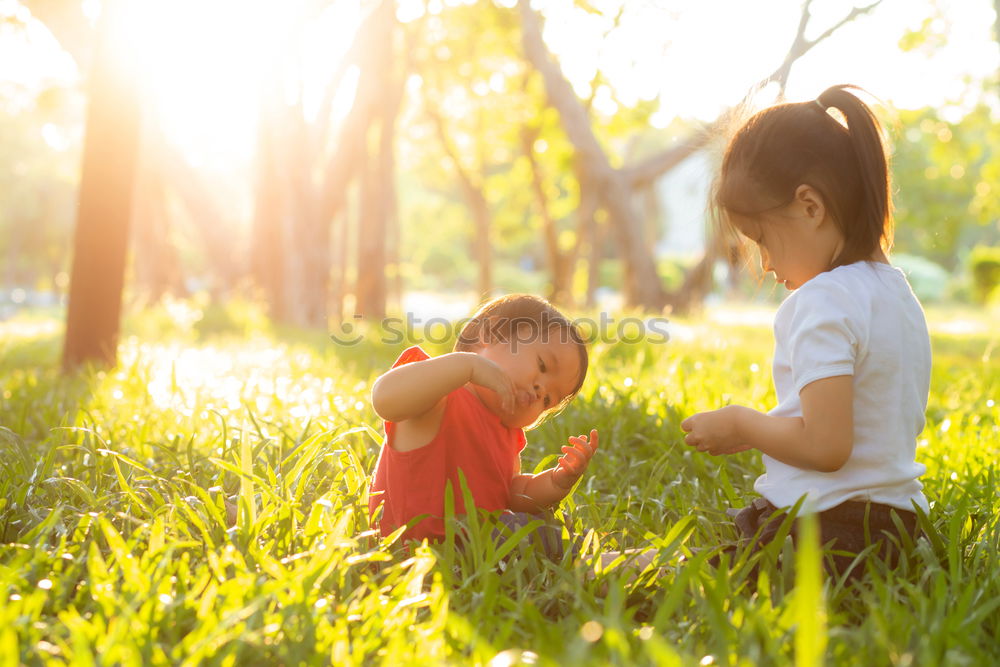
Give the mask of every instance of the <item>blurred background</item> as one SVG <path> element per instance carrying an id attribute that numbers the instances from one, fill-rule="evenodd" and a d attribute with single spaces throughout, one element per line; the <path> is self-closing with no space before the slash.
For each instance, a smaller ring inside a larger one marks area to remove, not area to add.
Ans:
<path id="1" fill-rule="evenodd" d="M 0 320 L 28 310 L 63 315 L 71 294 L 122 294 L 125 314 L 157 307 L 196 320 L 237 303 L 275 323 L 331 331 L 342 321 L 409 312 L 424 316 L 462 317 L 486 295 L 516 291 L 541 293 L 567 309 L 622 308 L 680 315 L 715 303 L 776 303 L 785 295 L 714 234 L 706 203 L 727 129 L 741 113 L 780 99 L 809 100 L 833 83 L 857 83 L 882 100 L 892 148 L 897 231 L 894 256 L 925 304 L 995 305 L 1000 294 L 1000 0 L 885 0 L 859 4 L 838 0 L 381 0 L 171 0 L 0 0 Z M 119 317 L 92 307 L 86 318 Z"/>

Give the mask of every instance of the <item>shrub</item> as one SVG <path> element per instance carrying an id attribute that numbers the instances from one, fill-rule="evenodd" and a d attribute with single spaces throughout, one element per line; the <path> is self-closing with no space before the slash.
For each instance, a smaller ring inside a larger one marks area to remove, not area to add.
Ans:
<path id="1" fill-rule="evenodd" d="M 892 263 L 904 271 L 914 292 L 922 302 L 937 302 L 945 299 L 950 277 L 948 271 L 933 261 L 919 256 L 899 253 L 892 256 Z"/>
<path id="2" fill-rule="evenodd" d="M 677 256 L 656 258 L 656 269 L 665 290 L 670 291 L 676 290 L 683 284 L 686 274 L 698 261 L 699 257 Z M 600 286 L 618 290 L 624 289 L 624 272 L 622 261 L 617 259 L 602 260 L 599 272 L 599 282 Z"/>
<path id="3" fill-rule="evenodd" d="M 982 303 L 986 303 L 991 295 L 1000 283 L 1000 247 L 976 246 L 971 251 L 968 259 L 968 263 L 974 286 L 976 298 Z"/>

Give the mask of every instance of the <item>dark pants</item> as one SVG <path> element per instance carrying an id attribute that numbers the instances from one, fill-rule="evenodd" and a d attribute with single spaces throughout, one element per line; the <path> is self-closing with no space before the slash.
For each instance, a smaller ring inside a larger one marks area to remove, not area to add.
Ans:
<path id="1" fill-rule="evenodd" d="M 498 517 L 497 521 L 498 525 L 493 532 L 494 541 L 501 541 L 533 521 L 540 520 L 545 522 L 528 533 L 525 540 L 553 561 L 560 562 L 565 552 L 562 540 L 562 527 L 555 522 L 553 517 L 549 515 L 520 512 L 504 511 Z M 578 547 L 574 545 L 573 550 L 574 554 L 578 553 Z"/>
<path id="2" fill-rule="evenodd" d="M 828 573 L 840 575 L 849 570 L 857 555 L 872 544 L 878 545 L 873 553 L 893 567 L 898 559 L 898 547 L 904 542 L 892 516 L 898 518 L 903 531 L 913 539 L 919 534 L 917 515 L 913 512 L 873 502 L 848 501 L 817 514 L 821 545 L 833 551 L 825 564 Z M 758 498 L 735 514 L 734 521 L 742 536 L 755 552 L 775 539 L 788 512 L 776 507 L 764 498 Z M 789 530 L 794 543 L 798 540 L 797 520 Z M 858 577 L 864 568 L 859 565 L 850 570 L 850 578 Z"/>

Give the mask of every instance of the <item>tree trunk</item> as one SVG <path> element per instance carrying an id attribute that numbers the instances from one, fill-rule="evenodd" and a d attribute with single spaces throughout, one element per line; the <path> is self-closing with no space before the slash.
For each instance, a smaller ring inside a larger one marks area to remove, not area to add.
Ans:
<path id="1" fill-rule="evenodd" d="M 208 289 L 213 300 L 222 300 L 251 272 L 245 268 L 246 245 L 233 239 L 237 229 L 216 196 L 199 174 L 174 147 L 165 142 L 159 142 L 157 150 L 162 170 L 164 186 L 168 196 L 174 196 L 187 215 L 199 235 L 207 256 L 211 258 L 213 266 Z"/>
<path id="2" fill-rule="evenodd" d="M 626 305 L 658 311 L 666 304 L 666 294 L 657 275 L 650 245 L 644 237 L 641 221 L 632 208 L 628 182 L 622 174 L 613 168 L 593 132 L 587 112 L 573 91 L 558 65 L 553 61 L 542 38 L 540 17 L 531 9 L 529 0 L 518 0 L 522 20 L 523 44 L 527 58 L 542 75 L 550 103 L 558 111 L 567 135 L 577 152 L 587 182 L 581 182 L 581 187 L 591 187 L 607 213 L 616 237 L 624 271 L 624 288 Z"/>
<path id="3" fill-rule="evenodd" d="M 386 220 L 383 194 L 379 179 L 381 175 L 380 162 L 377 155 L 367 161 L 367 167 L 361 178 L 360 224 L 358 229 L 356 299 L 355 314 L 369 320 L 378 320 L 385 317 L 385 246 Z M 369 126 L 369 132 L 378 135 L 381 125 L 380 119 Z M 381 143 L 381 137 L 374 137 Z"/>
<path id="4" fill-rule="evenodd" d="M 261 108 L 258 151 L 258 172 L 254 229 L 254 271 L 258 284 L 263 286 L 273 318 L 284 323 L 307 328 L 326 328 L 330 262 L 330 231 L 328 220 L 321 215 L 305 151 L 308 144 L 302 125 L 301 106 L 286 106 L 273 102 L 281 98 L 273 93 L 281 86 L 274 80 L 270 94 L 265 93 Z"/>
<path id="5" fill-rule="evenodd" d="M 710 293 L 713 286 L 713 270 L 715 265 L 716 257 L 714 252 L 706 251 L 693 268 L 689 270 L 681 287 L 670 296 L 671 313 L 687 315 L 703 302 L 706 296 Z"/>
<path id="6" fill-rule="evenodd" d="M 586 304 L 588 308 L 592 308 L 596 306 L 596 292 L 600 285 L 600 269 L 602 257 L 601 246 L 596 242 L 590 249 L 590 258 L 588 264 L 588 272 L 586 290 Z M 604 236 L 605 228 L 595 223 L 593 230 L 598 242 Z"/>
<path id="7" fill-rule="evenodd" d="M 361 155 L 365 153 L 368 147 L 366 143 L 367 129 L 377 111 L 377 107 L 385 82 L 377 73 L 385 69 L 379 66 L 380 61 L 392 57 L 377 48 L 366 48 L 358 63 L 360 74 L 354 103 L 341 125 L 335 144 L 336 148 L 327 163 L 323 177 L 320 210 L 321 215 L 328 220 L 333 219 L 344 204 L 349 184 L 352 180 Z M 389 47 L 394 26 L 394 4 L 387 0 L 383 0 L 359 30 L 358 39 L 363 44 Z"/>
<path id="8" fill-rule="evenodd" d="M 611 222 L 620 252 L 624 248 L 622 256 L 626 306 L 634 306 L 657 312 L 665 306 L 667 296 L 657 273 L 652 251 L 652 243 L 645 236 L 641 219 L 636 214 L 632 203 L 631 192 L 619 174 L 610 171 L 605 177 L 605 184 L 597 189 Z"/>
<path id="9" fill-rule="evenodd" d="M 395 17 L 391 11 L 386 11 L 377 26 L 384 38 L 385 49 L 379 49 L 379 57 L 372 59 L 372 74 L 381 84 L 379 88 L 380 98 L 374 101 L 368 146 L 373 158 L 364 174 L 364 179 L 369 179 L 361 201 L 363 223 L 359 229 L 358 278 L 356 294 L 357 314 L 367 319 L 383 319 L 386 314 L 388 291 L 388 278 L 395 267 L 390 266 L 387 249 L 391 218 L 395 210 L 395 126 L 405 80 L 405 70 L 397 74 L 394 70 L 392 38 L 395 32 Z"/>
<path id="10" fill-rule="evenodd" d="M 386 221 L 386 247 L 388 272 L 387 297 L 387 304 L 398 312 L 403 312 L 403 296 L 404 286 L 403 281 L 400 249 L 401 243 L 401 231 L 395 185 L 394 183 L 387 202 Z M 395 142 L 395 131 L 391 137 Z M 395 168 L 392 172 L 395 181 Z"/>
<path id="11" fill-rule="evenodd" d="M 576 236 L 575 243 L 565 257 L 566 284 L 573 290 L 578 259 L 587 251 L 587 275 L 584 287 L 583 305 L 588 308 L 593 308 L 595 300 L 595 291 L 599 282 L 599 271 L 603 248 L 601 242 L 601 233 L 597 221 L 598 201 L 591 188 L 583 186 L 586 178 L 581 172 L 579 164 L 574 169 L 579 187 L 579 200 L 576 212 Z"/>
<path id="12" fill-rule="evenodd" d="M 66 0 L 20 0 L 20 3 L 28 8 L 33 16 L 44 24 L 58 42 L 61 48 L 73 58 L 78 70 L 82 75 L 87 76 L 93 63 L 96 39 L 99 39 L 83 11 L 85 3 Z"/>
<path id="13" fill-rule="evenodd" d="M 291 107 L 262 103 L 253 260 L 254 272 L 270 303 L 273 318 L 302 327 L 326 327 L 331 310 L 338 319 L 345 305 L 348 218 L 344 211 L 349 188 L 359 172 L 359 165 L 368 162 L 366 141 L 373 118 L 385 102 L 385 70 L 392 57 L 391 41 L 395 27 L 393 2 L 384 0 L 362 23 L 347 56 L 361 71 L 353 105 L 338 129 L 335 142 L 316 134 L 327 130 L 335 86 L 328 87 L 322 105 L 324 115 L 313 130 L 306 127 L 301 102 Z M 287 70 L 277 63 L 267 77 L 271 87 L 264 100 L 282 100 Z M 372 207 L 384 208 L 385 184 L 373 198 L 367 197 L 359 205 L 366 217 Z M 363 237 L 362 242 L 384 245 L 384 215 L 378 215 L 374 237 Z M 317 179 L 312 175 L 318 162 L 326 161 Z M 333 222 L 339 221 L 337 244 L 333 244 Z M 336 146 L 331 155 L 324 155 L 326 145 Z M 347 67 L 346 63 L 334 77 L 338 81 Z M 380 298 L 384 309 L 384 288 Z M 377 269 L 383 271 L 384 259 Z"/>
<path id="14" fill-rule="evenodd" d="M 619 170 L 612 168 L 591 127 L 587 108 L 576 96 L 561 70 L 551 57 L 542 38 L 540 17 L 531 9 L 529 0 L 518 0 L 522 24 L 524 49 L 527 58 L 543 77 L 550 104 L 559 112 L 563 127 L 581 162 L 584 174 L 580 181 L 580 188 L 592 188 L 608 215 L 617 240 L 624 267 L 624 288 L 626 305 L 658 310 L 668 303 L 675 308 L 690 304 L 692 295 L 705 294 L 711 286 L 711 270 L 691 271 L 679 293 L 667 297 L 658 278 L 651 251 L 652 243 L 644 237 L 638 217 L 632 209 L 628 192 L 651 186 L 655 179 L 672 169 L 707 143 L 713 132 L 725 118 L 727 111 L 704 130 L 696 133 L 686 140 L 636 164 Z M 854 7 L 839 21 L 813 39 L 806 39 L 805 32 L 811 16 L 809 10 L 812 0 L 804 0 L 796 35 L 781 65 L 757 86 L 776 81 L 782 92 L 794 63 L 845 24 L 864 14 L 869 13 L 883 1 L 877 0 L 863 7 Z"/>
<path id="15" fill-rule="evenodd" d="M 286 190 L 285 194 L 290 231 L 285 250 L 299 266 L 294 275 L 295 282 L 286 298 L 298 301 L 299 319 L 294 323 L 309 328 L 327 328 L 328 320 L 327 303 L 330 277 L 330 220 L 321 214 L 318 195 L 312 179 L 309 137 L 300 98 L 300 103 L 289 109 L 288 118 L 283 126 L 286 130 L 284 143 L 286 160 L 284 167 Z"/>
<path id="16" fill-rule="evenodd" d="M 332 254 L 332 269 L 330 304 L 330 316 L 333 321 L 338 322 L 344 319 L 346 311 L 345 305 L 347 282 L 349 231 L 352 219 L 352 210 L 358 207 L 352 207 L 346 200 L 334 225 L 334 238 Z"/>
<path id="17" fill-rule="evenodd" d="M 378 160 L 378 176 L 383 192 L 382 212 L 384 219 L 383 225 L 385 232 L 382 242 L 385 261 L 384 282 L 381 308 L 385 312 L 391 291 L 399 295 L 400 308 L 402 284 L 399 280 L 399 241 L 398 208 L 396 189 L 396 123 L 402 99 L 407 73 L 405 69 L 397 75 L 389 71 L 389 80 L 395 82 L 389 85 L 386 103 L 383 105 Z"/>
<path id="18" fill-rule="evenodd" d="M 571 305 L 571 275 L 568 270 L 569 260 L 560 249 L 559 244 L 558 229 L 549 209 L 548 200 L 544 188 L 544 180 L 534 153 L 534 144 L 538 134 L 538 129 L 525 126 L 521 130 L 522 150 L 529 163 L 532 177 L 532 188 L 537 208 L 542 220 L 542 228 L 548 266 L 551 278 L 549 300 L 560 305 Z"/>
<path id="19" fill-rule="evenodd" d="M 486 299 L 492 294 L 493 286 L 492 255 L 491 230 L 491 218 L 487 201 L 480 191 L 469 193 L 473 199 L 471 206 L 476 230 L 473 251 L 478 267 L 477 293 L 478 299 Z"/>
<path id="20" fill-rule="evenodd" d="M 169 212 L 168 201 L 161 164 L 147 137 L 153 131 L 144 127 L 140 147 L 132 212 L 133 250 L 132 256 L 133 278 L 136 289 L 146 303 L 155 303 L 169 293 L 180 295 L 186 294 L 176 244 L 169 233 L 172 227 Z M 150 121 L 147 116 L 144 126 Z"/>
<path id="21" fill-rule="evenodd" d="M 256 284 L 262 289 L 272 316 L 280 320 L 283 316 L 283 280 L 285 259 L 282 252 L 282 235 L 279 223 L 281 212 L 281 195 L 274 164 L 276 159 L 272 128 L 276 121 L 270 103 L 266 101 L 270 96 L 265 92 L 261 99 L 258 127 L 258 139 L 256 155 L 256 173 L 252 252 L 251 263 Z"/>
<path id="22" fill-rule="evenodd" d="M 596 304 L 596 291 L 600 282 L 600 268 L 603 257 L 603 239 L 605 228 L 597 223 L 596 208 L 592 206 L 584 210 L 584 220 L 587 224 L 589 244 L 588 270 L 585 297 L 585 303 L 588 308 L 593 308 Z"/>
<path id="23" fill-rule="evenodd" d="M 121 304 L 136 158 L 139 136 L 140 109 L 135 88 L 135 74 L 131 68 L 134 60 L 113 52 L 112 45 L 124 30 L 119 20 L 122 4 L 119 0 L 111 0 L 104 5 L 100 21 L 98 49 L 91 78 L 77 221 L 74 237 L 74 253 L 69 294 L 66 334 L 62 360 L 64 369 L 71 369 L 89 361 L 111 365 L 115 364 L 120 322 Z"/>
<path id="24" fill-rule="evenodd" d="M 1000 47 L 1000 0 L 994 0 L 995 15 L 994 30 L 994 37 L 998 47 Z M 1000 68 L 998 68 L 997 75 L 997 84 L 1000 88 Z"/>
<path id="25" fill-rule="evenodd" d="M 240 268 L 243 258 L 234 251 L 232 229 L 218 223 L 226 218 L 202 183 L 197 173 L 172 146 L 165 143 L 152 126 L 149 132 L 142 130 L 140 143 L 141 161 L 147 153 L 152 154 L 162 180 L 165 211 L 169 211 L 170 195 L 177 195 L 202 237 L 207 254 L 215 263 L 210 290 L 216 300 L 233 288 L 246 272 Z M 94 33 L 81 9 L 81 4 L 62 0 L 22 0 L 36 18 L 44 23 L 63 49 L 72 57 L 81 73 L 89 72 L 93 55 Z M 176 282 L 179 274 L 171 279 L 170 289 L 182 293 L 186 292 L 183 284 Z M 139 201 L 133 207 L 133 213 L 146 215 L 149 209 Z M 141 190 L 146 186 L 139 184 L 136 196 L 142 198 Z M 180 267 L 175 248 L 169 250 Z M 146 231 L 135 229 L 137 240 Z M 141 165 L 136 178 L 144 179 Z M 150 248 L 137 248 L 137 252 L 144 252 Z M 136 267 L 138 272 L 145 271 L 146 267 Z"/>
<path id="26" fill-rule="evenodd" d="M 444 152 L 454 167 L 462 195 L 472 215 L 474 224 L 474 235 L 471 242 L 471 252 L 477 263 L 478 268 L 477 291 L 479 298 L 486 298 L 493 290 L 492 268 L 491 215 L 488 202 L 485 195 L 481 177 L 465 167 L 446 130 L 444 120 L 439 112 L 433 108 L 430 101 L 425 99 L 425 110 L 433 122 Z"/>

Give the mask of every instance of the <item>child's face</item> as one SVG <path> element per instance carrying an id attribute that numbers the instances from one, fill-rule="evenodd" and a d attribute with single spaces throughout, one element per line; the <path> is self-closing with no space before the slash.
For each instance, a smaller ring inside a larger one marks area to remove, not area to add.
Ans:
<path id="1" fill-rule="evenodd" d="M 474 389 L 487 407 L 500 417 L 505 426 L 513 428 L 523 428 L 536 422 L 543 412 L 558 405 L 576 386 L 581 371 L 580 358 L 578 347 L 565 332 L 557 328 L 531 336 L 527 327 L 522 327 L 509 343 L 498 341 L 480 346 L 476 352 L 497 364 L 510 378 L 515 387 L 515 400 L 513 412 L 503 413 L 497 393 L 473 384 Z"/>
<path id="2" fill-rule="evenodd" d="M 753 218 L 737 215 L 731 215 L 732 222 L 743 235 L 755 242 L 760 252 L 761 269 L 765 273 L 773 272 L 777 281 L 790 290 L 795 290 L 817 275 L 829 269 L 843 246 L 843 235 L 822 208 L 810 207 L 809 203 L 796 200 L 780 210 Z"/>

